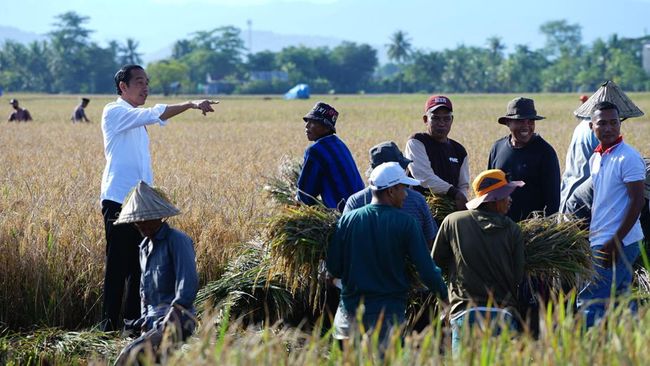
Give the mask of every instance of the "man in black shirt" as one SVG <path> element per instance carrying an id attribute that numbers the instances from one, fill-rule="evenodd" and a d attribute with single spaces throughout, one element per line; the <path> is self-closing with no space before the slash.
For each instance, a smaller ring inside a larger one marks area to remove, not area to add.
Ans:
<path id="1" fill-rule="evenodd" d="M 510 135 L 497 140 L 492 147 L 489 157 L 488 169 L 502 169 L 508 176 L 509 180 L 524 181 L 526 185 L 512 194 L 512 205 L 507 215 L 516 222 L 520 221 L 528 217 L 533 211 L 542 211 L 547 215 L 558 213 L 560 196 L 560 177 L 559 162 L 555 150 L 539 135 L 535 133 L 535 121 L 545 118 L 538 116 L 532 99 L 520 97 L 509 102 L 506 115 L 500 118 L 498 122 L 507 126 L 510 131 Z"/>
<path id="2" fill-rule="evenodd" d="M 560 197 L 560 175 L 559 162 L 555 150 L 539 135 L 535 133 L 535 122 L 545 118 L 537 114 L 533 99 L 518 97 L 508 103 L 506 115 L 498 119 L 499 123 L 507 126 L 510 131 L 510 135 L 497 140 L 492 147 L 489 157 L 488 169 L 500 169 L 506 173 L 509 181 L 522 181 L 526 184 L 511 194 L 512 203 L 507 215 L 516 222 L 526 219 L 533 211 L 541 211 L 547 215 L 558 212 Z M 541 306 L 538 299 L 542 298 L 542 304 L 548 300 L 548 285 L 540 278 L 533 277 L 520 284 L 518 297 L 520 302 L 520 313 L 523 317 L 532 334 L 536 337 L 539 332 L 539 310 Z"/>

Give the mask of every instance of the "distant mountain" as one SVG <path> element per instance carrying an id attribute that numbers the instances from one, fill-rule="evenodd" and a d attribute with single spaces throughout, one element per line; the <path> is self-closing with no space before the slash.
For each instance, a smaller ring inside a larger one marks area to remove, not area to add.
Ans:
<path id="1" fill-rule="evenodd" d="M 4 43 L 7 40 L 11 40 L 16 41 L 20 43 L 29 43 L 33 41 L 39 41 L 46 40 L 47 36 L 45 35 L 24 31 L 14 27 L 4 26 L 0 25 L 0 44 Z"/>
<path id="2" fill-rule="evenodd" d="M 290 34 L 280 34 L 269 31 L 253 31 L 250 38 L 247 30 L 242 30 L 241 35 L 246 47 L 252 39 L 252 52 L 268 51 L 277 52 L 289 46 L 297 46 L 301 45 L 312 48 L 321 47 L 326 47 L 333 48 L 346 40 L 321 36 L 314 36 Z M 145 54 L 142 57 L 144 62 L 147 63 L 167 58 L 171 56 L 173 44 L 157 51 Z M 379 63 L 383 64 L 387 62 L 386 51 L 384 45 L 370 45 L 377 50 L 378 54 Z"/>

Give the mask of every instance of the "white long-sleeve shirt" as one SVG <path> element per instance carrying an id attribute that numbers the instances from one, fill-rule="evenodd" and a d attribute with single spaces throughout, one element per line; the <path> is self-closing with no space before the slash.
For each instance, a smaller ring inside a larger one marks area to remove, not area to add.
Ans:
<path id="1" fill-rule="evenodd" d="M 159 118 L 166 108 L 166 104 L 157 104 L 151 108 L 135 108 L 119 96 L 116 101 L 108 104 L 104 108 L 101 122 L 104 144 L 106 163 L 102 178 L 100 200 L 110 200 L 121 204 L 131 189 L 141 180 L 151 185 L 153 180 L 148 134 L 144 126 L 157 123 L 164 127 L 167 122 Z"/>
<path id="2" fill-rule="evenodd" d="M 413 161 L 408 168 L 414 178 L 421 181 L 421 186 L 430 189 L 435 193 L 442 194 L 446 194 L 452 185 L 436 175 L 431 166 L 431 164 L 424 145 L 421 141 L 412 138 L 407 141 L 404 153 L 405 157 Z M 461 164 L 458 180 L 458 189 L 468 198 L 469 178 L 469 169 L 468 160 L 466 157 Z M 454 162 L 450 160 L 450 164 L 459 162 Z"/>

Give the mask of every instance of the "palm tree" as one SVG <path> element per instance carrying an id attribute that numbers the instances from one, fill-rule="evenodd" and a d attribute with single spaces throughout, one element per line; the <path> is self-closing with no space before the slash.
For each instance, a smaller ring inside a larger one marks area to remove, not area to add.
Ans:
<path id="1" fill-rule="evenodd" d="M 486 42 L 487 44 L 487 48 L 489 49 L 491 57 L 496 60 L 497 59 L 503 56 L 503 52 L 506 48 L 502 41 L 501 37 L 497 36 L 492 36 L 488 38 L 487 38 Z"/>
<path id="2" fill-rule="evenodd" d="M 142 64 L 141 53 L 137 52 L 137 49 L 140 43 L 131 38 L 127 38 L 126 42 L 122 47 L 121 45 L 119 49 L 120 55 L 120 60 L 122 64 Z"/>
<path id="3" fill-rule="evenodd" d="M 411 42 L 406 32 L 399 30 L 391 35 L 390 39 L 390 43 L 385 46 L 388 48 L 387 55 L 390 60 L 396 62 L 399 66 L 400 71 L 398 77 L 398 93 L 401 93 L 404 63 L 410 59 L 412 48 Z"/>

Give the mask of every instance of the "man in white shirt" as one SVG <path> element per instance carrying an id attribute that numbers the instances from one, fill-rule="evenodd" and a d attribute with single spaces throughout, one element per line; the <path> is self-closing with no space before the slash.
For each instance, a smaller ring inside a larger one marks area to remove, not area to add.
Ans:
<path id="1" fill-rule="evenodd" d="M 600 143 L 590 159 L 590 169 L 594 192 L 592 210 L 592 218 L 590 226 L 590 242 L 598 275 L 579 293 L 578 304 L 584 312 L 587 326 L 592 326 L 604 317 L 609 298 L 628 291 L 633 277 L 633 265 L 640 253 L 640 245 L 643 235 L 639 219 L 640 212 L 644 202 L 645 163 L 639 153 L 633 148 L 625 143 L 620 133 L 620 122 L 618 106 L 609 102 L 599 102 L 593 109 L 590 126 Z"/>
<path id="2" fill-rule="evenodd" d="M 140 301 L 139 286 L 140 280 L 139 247 L 142 237 L 136 229 L 129 225 L 113 226 L 121 210 L 123 201 L 129 192 L 141 180 L 151 185 L 153 181 L 148 135 L 145 126 L 152 124 L 166 125 L 168 119 L 189 109 L 199 109 L 204 114 L 214 111 L 212 107 L 218 101 L 204 100 L 190 101 L 173 105 L 157 104 L 151 108 L 137 108 L 145 103 L 148 93 L 149 80 L 143 68 L 138 65 L 125 65 L 114 76 L 118 97 L 116 101 L 106 105 L 103 111 L 101 125 L 103 134 L 106 164 L 103 174 L 101 186 L 101 203 L 106 235 L 106 263 L 101 328 L 106 331 L 118 330 L 122 328 L 119 321 L 125 282 L 128 282 L 123 319 L 127 323 L 140 317 Z"/>

